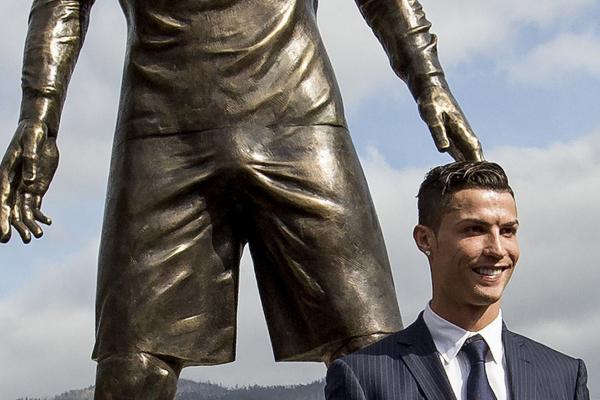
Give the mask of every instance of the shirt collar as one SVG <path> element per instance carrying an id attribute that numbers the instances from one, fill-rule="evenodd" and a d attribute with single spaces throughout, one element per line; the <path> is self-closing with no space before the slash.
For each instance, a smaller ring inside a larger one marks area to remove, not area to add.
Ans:
<path id="1" fill-rule="evenodd" d="M 477 332 L 470 332 L 444 319 L 435 313 L 427 303 L 423 314 L 423 318 L 426 325 L 430 332 L 437 350 L 445 363 L 449 363 L 455 358 L 462 347 L 466 339 L 477 334 L 481 335 L 488 345 L 492 359 L 496 363 L 501 363 L 503 358 L 502 329 L 502 315 L 501 311 L 493 321 L 481 330 Z"/>

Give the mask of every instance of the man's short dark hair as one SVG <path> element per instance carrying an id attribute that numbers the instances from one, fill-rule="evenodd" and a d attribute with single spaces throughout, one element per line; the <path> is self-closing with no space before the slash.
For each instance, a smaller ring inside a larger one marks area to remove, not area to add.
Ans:
<path id="1" fill-rule="evenodd" d="M 505 171 L 498 164 L 486 161 L 472 162 L 459 161 L 434 168 L 427 173 L 418 193 L 418 209 L 419 223 L 437 231 L 440 225 L 443 216 L 447 211 L 447 207 L 454 193 L 466 189 L 487 189 L 502 192 L 508 192 L 514 197 L 513 191 L 509 184 Z"/>

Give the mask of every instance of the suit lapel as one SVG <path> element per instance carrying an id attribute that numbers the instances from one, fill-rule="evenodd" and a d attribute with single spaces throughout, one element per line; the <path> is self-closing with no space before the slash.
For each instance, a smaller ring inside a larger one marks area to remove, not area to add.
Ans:
<path id="1" fill-rule="evenodd" d="M 536 399 L 536 384 L 537 380 L 534 367 L 528 355 L 527 349 L 521 337 L 506 329 L 506 326 L 503 326 L 502 338 L 503 342 L 507 367 L 508 380 L 513 400 L 532 400 Z"/>
<path id="2" fill-rule="evenodd" d="M 406 329 L 398 333 L 398 342 L 400 346 L 400 357 L 412 374 L 428 400 L 456 400 L 455 396 L 445 372 L 437 354 L 433 340 L 424 322 L 421 314 L 415 322 Z"/>

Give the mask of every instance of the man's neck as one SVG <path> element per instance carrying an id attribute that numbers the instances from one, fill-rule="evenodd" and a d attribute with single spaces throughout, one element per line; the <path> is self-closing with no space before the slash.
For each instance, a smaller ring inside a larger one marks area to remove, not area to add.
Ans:
<path id="1" fill-rule="evenodd" d="M 430 304 L 431 309 L 439 316 L 449 322 L 471 332 L 476 332 L 481 330 L 494 321 L 499 314 L 500 308 L 500 301 L 490 305 L 482 306 L 465 305 L 455 306 L 443 304 L 437 304 L 434 298 Z"/>

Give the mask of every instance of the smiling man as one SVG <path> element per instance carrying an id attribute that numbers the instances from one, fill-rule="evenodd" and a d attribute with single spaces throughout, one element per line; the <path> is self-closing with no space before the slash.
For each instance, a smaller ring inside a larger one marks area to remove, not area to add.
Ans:
<path id="1" fill-rule="evenodd" d="M 360 351 L 335 361 L 328 369 L 326 395 L 328 400 L 445 399 L 491 400 L 518 399 L 589 399 L 584 361 L 572 358 L 508 330 L 502 321 L 501 304 L 502 295 L 516 267 L 520 252 L 517 237 L 518 221 L 514 194 L 501 167 L 491 162 L 458 162 L 435 168 L 428 173 L 418 193 L 419 224 L 414 228 L 413 235 L 416 245 L 427 257 L 430 267 L 433 291 L 432 299 L 412 326 Z"/>

